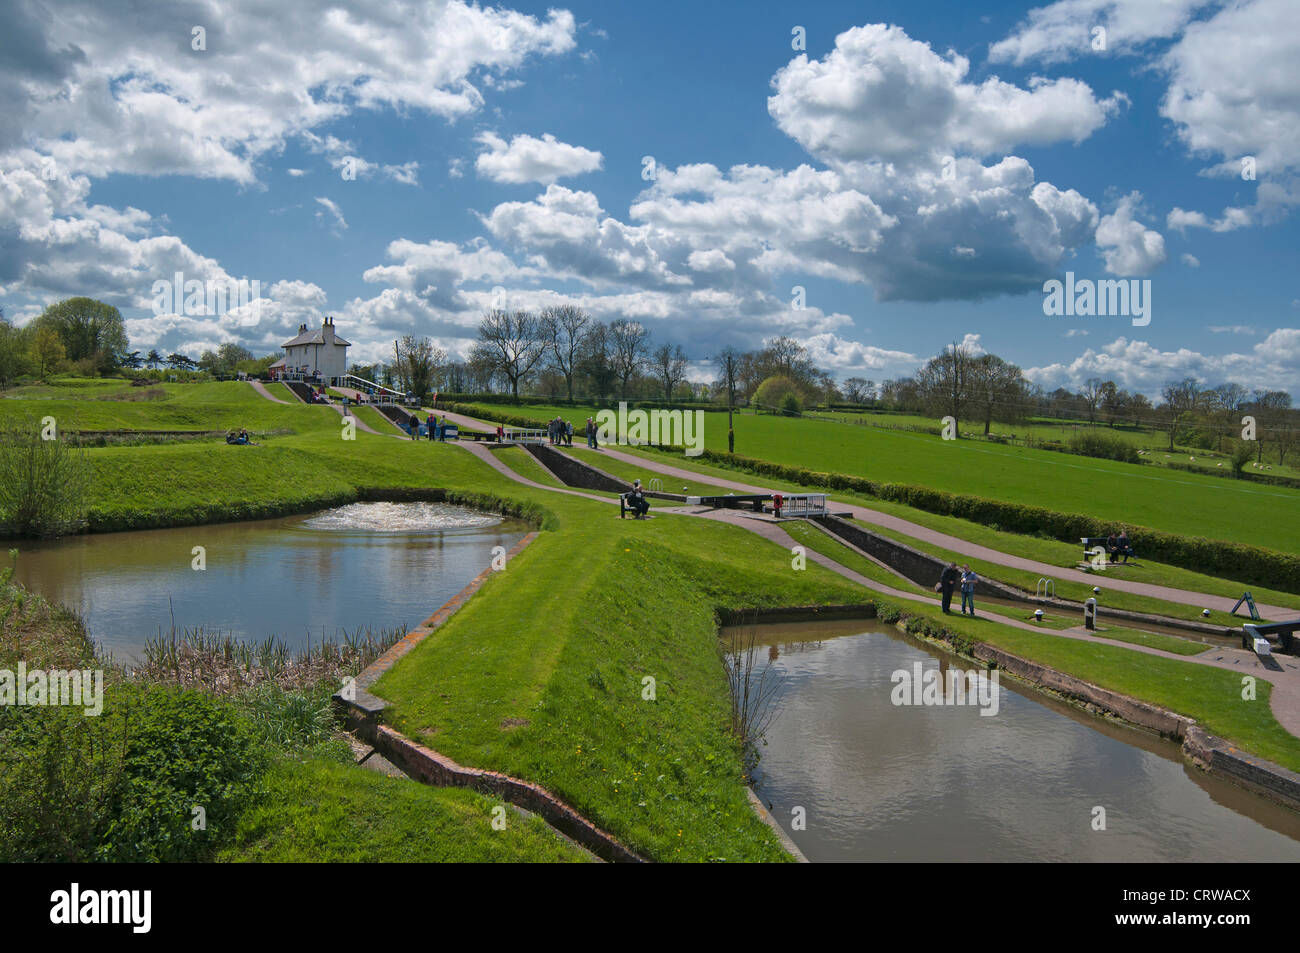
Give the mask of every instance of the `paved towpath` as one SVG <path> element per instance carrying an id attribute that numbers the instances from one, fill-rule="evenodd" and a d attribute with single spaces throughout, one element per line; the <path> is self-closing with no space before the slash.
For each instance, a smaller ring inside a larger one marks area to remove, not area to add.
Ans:
<path id="1" fill-rule="evenodd" d="M 1291 734 L 1300 737 L 1300 664 L 1285 656 L 1272 660 L 1276 668 L 1269 668 L 1252 652 L 1235 648 L 1210 647 L 1197 656 L 1183 656 L 1160 649 L 1131 643 L 1122 643 L 1095 635 L 1083 629 L 1049 630 L 1024 620 L 992 612 L 981 612 L 979 618 L 1034 633 L 1045 638 L 1063 638 L 1105 645 L 1168 659 L 1248 674 L 1271 684 L 1270 708 L 1277 721 Z M 774 518 L 739 511 L 684 506 L 657 508 L 656 514 L 710 519 L 743 528 L 787 550 L 797 544 Z M 931 607 L 941 605 L 938 599 L 897 589 L 866 577 L 815 551 L 805 549 L 808 558 L 854 583 L 892 599 L 921 603 Z M 461 446 L 513 481 L 536 489 L 617 504 L 617 499 L 574 490 L 547 486 L 522 477 L 480 444 L 468 443 Z"/>

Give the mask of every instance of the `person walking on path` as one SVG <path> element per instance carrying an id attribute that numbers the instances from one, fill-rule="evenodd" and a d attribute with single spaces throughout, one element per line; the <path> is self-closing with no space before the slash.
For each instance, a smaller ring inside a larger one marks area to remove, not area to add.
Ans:
<path id="1" fill-rule="evenodd" d="M 434 441 L 437 435 L 436 431 L 438 430 L 434 415 L 430 411 L 426 418 L 427 438 L 430 442 Z"/>
<path id="2" fill-rule="evenodd" d="M 567 420 L 564 425 L 565 427 L 566 446 L 572 447 L 573 443 L 572 441 L 574 429 L 572 423 Z"/>
<path id="3" fill-rule="evenodd" d="M 975 616 L 974 593 L 975 587 L 978 581 L 978 575 L 967 565 L 963 565 L 960 582 L 962 599 L 961 604 L 961 610 L 964 615 L 969 604 L 970 615 Z"/>
<path id="4" fill-rule="evenodd" d="M 420 424 L 418 416 L 412 414 L 409 421 L 409 424 L 412 440 L 418 440 L 419 436 L 419 430 Z"/>
<path id="5" fill-rule="evenodd" d="M 596 429 L 593 418 L 589 416 L 586 422 L 586 430 L 588 447 L 592 449 L 596 449 Z"/>
<path id="6" fill-rule="evenodd" d="M 950 607 L 954 591 L 960 579 L 959 573 L 955 563 L 949 563 L 942 572 L 936 589 L 941 593 L 942 611 L 946 614 L 950 614 Z"/>

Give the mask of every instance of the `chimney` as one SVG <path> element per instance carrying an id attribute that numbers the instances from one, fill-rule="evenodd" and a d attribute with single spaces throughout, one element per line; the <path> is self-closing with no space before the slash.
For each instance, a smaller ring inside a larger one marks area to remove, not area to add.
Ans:
<path id="1" fill-rule="evenodd" d="M 324 343 L 332 345 L 335 340 L 334 328 L 332 318 L 326 317 L 323 321 L 322 330 Z"/>

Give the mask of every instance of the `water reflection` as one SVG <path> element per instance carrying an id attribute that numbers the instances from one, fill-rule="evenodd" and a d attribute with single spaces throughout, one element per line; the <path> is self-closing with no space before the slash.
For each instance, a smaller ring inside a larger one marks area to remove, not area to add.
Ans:
<path id="1" fill-rule="evenodd" d="M 494 546 L 511 547 L 527 529 L 518 522 L 442 504 L 397 504 L 367 503 L 311 515 L 241 523 L 84 536 L 44 543 L 21 544 L 17 576 L 27 587 L 82 613 L 94 638 L 123 662 L 135 657 L 144 640 L 170 628 L 173 618 L 178 628 L 203 626 L 257 641 L 275 633 L 295 648 L 345 628 L 418 625 L 490 563 Z M 193 569 L 195 546 L 203 546 L 206 570 Z"/>
<path id="2" fill-rule="evenodd" d="M 891 703 L 891 674 L 921 661 L 925 668 L 972 667 L 970 661 L 948 656 L 885 628 L 861 623 L 763 627 L 776 654 L 772 666 L 784 677 L 756 776 L 756 792 L 811 860 L 1236 861 L 1300 859 L 1300 815 L 1186 765 L 1174 744 L 1021 691 L 1008 679 L 1002 680 L 998 715 L 984 718 L 975 706 L 897 707 Z M 806 808 L 807 830 L 789 830 L 794 807 Z M 1093 831 L 1094 807 L 1105 808 L 1107 830 Z"/>

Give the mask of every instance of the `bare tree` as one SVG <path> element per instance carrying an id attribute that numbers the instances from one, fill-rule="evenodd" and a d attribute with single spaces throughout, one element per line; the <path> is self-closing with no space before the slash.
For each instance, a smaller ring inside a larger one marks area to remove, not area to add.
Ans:
<path id="1" fill-rule="evenodd" d="M 1090 425 L 1095 424 L 1097 411 L 1104 397 L 1104 381 L 1096 376 L 1086 380 L 1080 395 L 1087 409 L 1089 422 Z"/>
<path id="2" fill-rule="evenodd" d="M 655 375 L 664 387 L 665 401 L 671 401 L 673 392 L 676 386 L 686 379 L 687 358 L 680 345 L 671 346 L 665 343 L 655 350 L 653 361 Z"/>
<path id="3" fill-rule="evenodd" d="M 582 339 L 590 323 L 590 318 L 583 310 L 571 305 L 564 305 L 545 309 L 542 313 L 541 320 L 542 331 L 555 367 L 564 378 L 568 399 L 573 399 L 573 384 L 577 363 L 581 355 Z"/>
<path id="4" fill-rule="evenodd" d="M 622 394 L 627 395 L 629 382 L 646 363 L 646 356 L 649 346 L 649 333 L 640 323 L 619 319 L 609 324 L 612 363 L 616 374 L 620 381 Z"/>
<path id="5" fill-rule="evenodd" d="M 727 396 L 728 416 L 728 439 L 729 453 L 734 453 L 734 437 L 733 414 L 742 366 L 743 356 L 731 346 L 726 346 L 719 351 L 716 360 L 722 375 L 721 383 Z"/>
<path id="6" fill-rule="evenodd" d="M 916 380 L 919 392 L 926 405 L 950 415 L 959 423 L 964 413 L 969 394 L 972 354 L 965 346 L 955 343 L 932 359 L 917 373 Z"/>
<path id="7" fill-rule="evenodd" d="M 538 317 L 526 311 L 489 310 L 479 325 L 479 339 L 474 346 L 470 360 L 501 373 L 509 383 L 513 397 L 518 397 L 520 381 L 525 379 L 546 353 L 546 344 Z"/>

